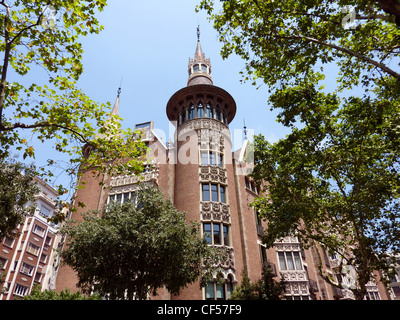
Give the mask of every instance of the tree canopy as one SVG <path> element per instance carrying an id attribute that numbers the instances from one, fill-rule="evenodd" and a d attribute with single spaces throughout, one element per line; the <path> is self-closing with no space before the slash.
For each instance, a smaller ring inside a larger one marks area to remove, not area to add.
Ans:
<path id="1" fill-rule="evenodd" d="M 360 99 L 351 99 L 347 105 L 338 110 L 338 99 L 333 95 L 328 95 L 304 87 L 282 92 L 273 97 L 274 101 L 284 104 L 288 111 L 281 118 L 282 122 L 289 122 L 293 112 L 301 118 L 306 118 L 303 129 L 293 129 L 292 134 L 272 145 L 261 136 L 255 137 L 255 155 L 256 163 L 253 176 L 257 181 L 267 181 L 266 196 L 258 198 L 252 204 L 268 222 L 263 241 L 271 247 L 277 238 L 292 234 L 297 235 L 305 247 L 317 243 L 331 254 L 336 254 L 341 262 L 339 266 L 350 265 L 356 267 L 360 287 L 353 288 L 356 297 L 362 299 L 366 292 L 365 286 L 371 279 L 374 270 L 383 270 L 389 273 L 391 268 L 387 264 L 393 254 L 400 252 L 400 204 L 398 199 L 400 182 L 399 164 L 400 156 L 392 144 L 397 144 L 380 133 L 387 124 L 377 124 L 373 115 L 376 110 Z M 325 273 L 324 278 L 329 282 L 329 277 Z M 308 98 L 299 97 L 300 92 Z M 382 122 L 388 120 L 384 115 Z M 340 282 L 335 284 L 342 286 Z"/>
<path id="2" fill-rule="evenodd" d="M 399 54 L 398 40 L 400 33 L 394 21 L 394 16 L 385 13 L 379 5 L 388 1 L 353 0 L 337 1 L 316 0 L 312 1 L 276 1 L 236 0 L 222 1 L 221 9 L 216 4 L 220 1 L 202 0 L 198 8 L 206 10 L 220 36 L 220 41 L 224 44 L 221 53 L 224 59 L 234 53 L 245 59 L 247 76 L 255 80 L 260 79 L 272 88 L 294 84 L 299 80 L 312 77 L 316 74 L 323 77 L 328 64 L 335 63 L 339 69 L 338 84 L 340 88 L 350 88 L 361 84 L 373 87 L 377 79 L 385 78 L 389 85 L 395 85 L 400 76 L 393 61 Z"/>
<path id="3" fill-rule="evenodd" d="M 133 139 L 133 132 L 121 128 L 120 117 L 110 114 L 110 104 L 101 104 L 92 100 L 78 87 L 77 82 L 83 71 L 82 56 L 84 51 L 81 39 L 87 35 L 99 33 L 103 28 L 95 15 L 106 7 L 106 0 L 91 1 L 87 0 L 64 1 L 60 0 L 50 1 L 38 1 L 22 0 L 10 1 L 2 0 L 0 4 L 0 50 L 3 54 L 0 85 L 0 158 L 5 159 L 15 152 L 21 152 L 24 159 L 35 159 L 35 151 L 34 142 L 45 143 L 68 158 L 69 164 L 64 170 L 75 178 L 80 166 L 97 167 L 102 173 L 123 172 L 136 173 L 143 169 L 139 157 L 145 145 L 137 139 Z M 36 173 L 43 175 L 45 179 L 51 179 L 54 171 L 55 157 L 49 154 L 47 162 Z M 83 156 L 81 148 L 90 144 L 93 151 L 87 159 Z M 66 186 L 60 185 L 58 189 L 60 194 L 66 193 Z M 26 138 L 25 132 L 29 132 L 31 138 Z"/>
<path id="4" fill-rule="evenodd" d="M 221 53 L 224 58 L 237 53 L 244 61 L 243 80 L 251 80 L 255 86 L 259 80 L 268 86 L 270 107 L 279 111 L 277 121 L 291 130 L 290 135 L 271 145 L 263 136 L 256 137 L 254 151 L 256 166 L 253 176 L 259 183 L 264 182 L 266 196 L 257 198 L 253 205 L 267 222 L 268 226 L 263 241 L 271 246 L 276 239 L 289 234 L 296 234 L 305 246 L 317 243 L 329 252 L 340 256 L 340 270 L 346 263 L 355 267 L 359 284 L 352 289 L 357 299 L 363 299 L 366 292 L 365 286 L 374 270 L 390 271 L 388 264 L 391 256 L 400 251 L 400 206 L 399 202 L 400 180 L 399 154 L 400 130 L 400 101 L 399 44 L 400 35 L 398 5 L 390 6 L 391 1 L 323 1 L 279 1 L 237 0 L 224 1 L 202 0 L 198 8 L 207 11 L 223 44 Z M 327 275 L 323 275 L 326 281 L 343 288 L 340 279 L 334 283 Z M 336 75 L 336 83 L 325 86 Z"/>
<path id="5" fill-rule="evenodd" d="M 198 223 L 187 224 L 185 220 L 185 213 L 178 212 L 169 199 L 165 200 L 163 194 L 156 188 L 142 188 L 137 195 L 137 202 L 129 201 L 122 205 L 113 203 L 100 212 L 85 213 L 83 222 L 76 225 L 71 223 L 61 231 L 69 237 L 67 247 L 62 253 L 62 259 L 76 271 L 79 279 L 79 286 L 86 292 L 93 290 L 111 299 L 146 299 L 149 294 L 157 294 L 157 289 L 164 286 L 173 294 L 178 294 L 183 287 L 195 281 L 201 276 L 209 277 L 206 266 L 202 263 L 213 256 L 205 240 L 200 237 Z"/>
<path id="6" fill-rule="evenodd" d="M 94 294 L 87 296 L 79 292 L 71 293 L 68 289 L 57 292 L 48 289 L 42 291 L 39 285 L 35 284 L 30 294 L 23 297 L 23 300 L 38 300 L 42 301 L 51 300 L 102 300 L 102 297 L 97 294 Z"/>
<path id="7" fill-rule="evenodd" d="M 24 221 L 25 217 L 34 212 L 35 208 L 34 204 L 35 196 L 39 190 L 34 180 L 35 172 L 33 168 L 18 162 L 7 162 L 0 159 L 0 239 L 2 239 L 6 236 L 11 237 L 15 236 L 14 231 L 17 226 Z"/>
<path id="8" fill-rule="evenodd" d="M 246 272 L 242 271 L 242 281 L 240 285 L 236 286 L 234 291 L 233 291 L 230 299 L 233 300 L 281 300 L 285 292 L 286 284 L 282 277 L 279 282 L 274 280 L 274 276 L 269 268 L 264 267 L 261 278 L 257 282 L 252 282 L 249 278 Z"/>

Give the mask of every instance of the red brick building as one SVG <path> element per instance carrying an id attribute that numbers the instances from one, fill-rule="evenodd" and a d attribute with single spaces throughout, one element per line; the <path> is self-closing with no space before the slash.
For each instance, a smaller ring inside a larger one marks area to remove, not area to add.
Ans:
<path id="1" fill-rule="evenodd" d="M 202 224 L 202 234 L 210 244 L 226 251 L 229 256 L 222 266 L 223 272 L 215 276 L 224 279 L 223 285 L 216 281 L 208 284 L 205 288 L 200 288 L 199 283 L 192 284 L 178 296 L 172 296 L 167 292 L 160 292 L 156 299 L 228 299 L 235 285 L 241 282 L 243 270 L 254 282 L 260 278 L 263 266 L 269 265 L 278 278 L 282 275 L 288 283 L 286 295 L 287 299 L 324 299 L 329 300 L 351 298 L 351 292 L 347 290 L 336 290 L 319 276 L 317 266 L 322 256 L 324 271 L 335 279 L 335 257 L 330 257 L 321 250 L 304 250 L 296 237 L 288 237 L 276 242 L 275 247 L 267 250 L 260 241 L 263 231 L 262 223 L 255 212 L 249 205 L 258 194 L 257 186 L 246 176 L 252 168 L 251 154 L 248 154 L 248 139 L 244 140 L 241 150 L 232 150 L 232 140 L 229 124 L 235 116 L 237 106 L 232 96 L 225 90 L 213 84 L 210 59 L 206 59 L 198 39 L 194 59 L 189 59 L 188 71 L 189 75 L 187 86 L 174 93 L 168 102 L 166 110 L 168 118 L 175 127 L 174 142 L 164 143 L 157 135 L 151 122 L 136 125 L 145 132 L 145 140 L 149 142 L 151 153 L 148 158 L 148 170 L 143 174 L 146 181 L 153 182 L 160 186 L 166 195 L 170 197 L 178 210 L 187 212 L 187 221 L 196 220 Z M 127 201 L 137 189 L 138 178 L 134 176 L 114 177 L 103 176 L 94 178 L 92 173 L 89 171 L 83 174 L 86 181 L 86 188 L 78 191 L 76 201 L 84 201 L 86 205 L 85 210 L 100 209 L 110 201 Z M 76 290 L 77 279 L 72 270 L 64 266 L 59 272 L 57 278 L 57 290 L 68 288 L 72 291 Z M 386 292 L 382 287 L 372 283 L 369 287 L 372 297 L 378 299 L 387 299 Z M 112 189 L 102 189 L 99 185 L 100 180 Z M 118 98 L 113 112 L 119 109 Z M 79 218 L 79 210 L 74 218 Z"/>

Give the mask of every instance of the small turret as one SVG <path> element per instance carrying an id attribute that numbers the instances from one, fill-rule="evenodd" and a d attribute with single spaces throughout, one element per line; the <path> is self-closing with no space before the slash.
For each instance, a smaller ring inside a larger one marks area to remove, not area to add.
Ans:
<path id="1" fill-rule="evenodd" d="M 187 85 L 188 86 L 203 84 L 213 85 L 211 74 L 211 67 L 210 58 L 206 59 L 201 47 L 200 38 L 200 30 L 198 26 L 197 30 L 197 34 L 198 40 L 195 54 L 194 59 L 189 58 L 189 62 L 188 69 L 189 77 Z"/>

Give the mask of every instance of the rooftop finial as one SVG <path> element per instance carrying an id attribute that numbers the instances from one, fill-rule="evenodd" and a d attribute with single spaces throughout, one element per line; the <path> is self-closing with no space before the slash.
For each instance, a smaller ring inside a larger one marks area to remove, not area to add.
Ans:
<path id="1" fill-rule="evenodd" d="M 245 119 L 243 119 L 244 125 L 244 131 L 246 141 L 247 139 L 247 132 L 248 134 L 247 128 L 245 123 Z"/>
<path id="2" fill-rule="evenodd" d="M 197 36 L 199 42 L 200 40 L 200 27 L 198 24 L 197 31 Z"/>
<path id="3" fill-rule="evenodd" d="M 122 84 L 122 76 L 121 78 L 120 85 L 118 89 L 117 96 L 120 97 Z"/>

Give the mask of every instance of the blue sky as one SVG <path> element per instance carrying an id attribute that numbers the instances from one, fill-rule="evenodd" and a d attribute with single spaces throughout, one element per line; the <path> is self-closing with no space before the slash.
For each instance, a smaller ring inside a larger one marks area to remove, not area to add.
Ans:
<path id="1" fill-rule="evenodd" d="M 200 25 L 202 47 L 207 57 L 211 59 L 213 82 L 230 93 L 237 103 L 237 114 L 229 126 L 234 137 L 234 150 L 240 147 L 241 137 L 235 134 L 236 130 L 243 130 L 244 120 L 250 133 L 262 134 L 272 142 L 285 136 L 289 131 L 276 122 L 276 113 L 271 112 L 267 102 L 269 89 L 264 85 L 257 89 L 249 83 L 242 84 L 240 72 L 246 63 L 238 57 L 233 56 L 226 60 L 222 59 L 220 55 L 221 44 L 218 40 L 218 35 L 207 18 L 205 11 L 196 13 L 195 8 L 201 0 L 164 0 L 142 1 L 110 0 L 105 10 L 97 15 L 104 29 L 100 34 L 88 36 L 82 39 L 84 54 L 83 60 L 84 71 L 78 83 L 79 87 L 85 91 L 92 100 L 102 103 L 114 103 L 122 78 L 122 92 L 120 98 L 120 115 L 123 119 L 122 126 L 133 128 L 135 124 L 149 121 L 153 121 L 158 132 L 164 132 L 166 142 L 169 138 L 169 123 L 166 113 L 166 106 L 169 99 L 176 91 L 186 86 L 188 75 L 187 70 L 189 57 L 193 58 L 195 52 L 197 39 L 197 26 Z M 42 165 L 50 158 L 60 162 L 66 159 L 52 148 L 51 142 L 34 145 L 37 164 Z M 58 177 L 55 184 L 65 183 L 65 176 L 56 174 Z M 26 75 L 37 81 L 38 74 L 33 72 Z"/>
<path id="2" fill-rule="evenodd" d="M 267 138 L 274 140 L 284 135 L 281 126 L 275 122 L 275 115 L 271 113 L 267 104 L 267 88 L 264 86 L 257 90 L 251 83 L 240 84 L 241 77 L 239 73 L 244 68 L 244 61 L 236 56 L 223 61 L 220 55 L 221 45 L 217 33 L 207 19 L 205 12 L 196 13 L 195 8 L 200 0 L 138 1 L 112 0 L 99 18 L 105 29 L 101 34 L 84 38 L 84 63 L 85 70 L 79 84 L 94 101 L 114 103 L 120 82 L 122 77 L 122 88 L 120 108 L 120 116 L 124 118 L 123 127 L 132 127 L 137 123 L 153 120 L 155 128 L 163 131 L 168 135 L 168 121 L 165 110 L 169 98 L 177 91 L 186 85 L 188 76 L 187 72 L 188 58 L 194 56 L 197 38 L 196 33 L 197 25 L 200 24 L 202 49 L 211 60 L 214 85 L 221 87 L 229 92 L 237 102 L 237 114 L 230 126 L 231 130 L 242 129 L 244 118 L 248 129 L 253 129 L 256 134 L 263 133 Z"/>

